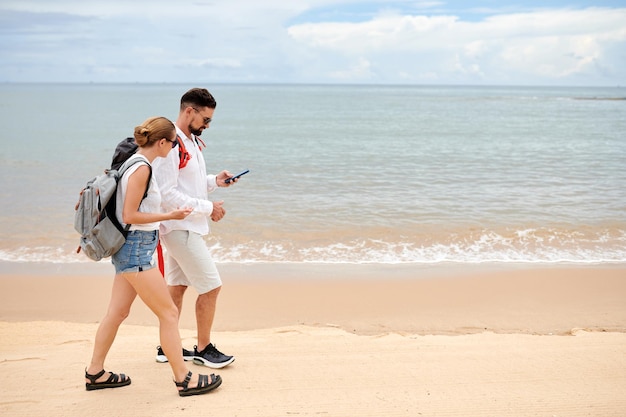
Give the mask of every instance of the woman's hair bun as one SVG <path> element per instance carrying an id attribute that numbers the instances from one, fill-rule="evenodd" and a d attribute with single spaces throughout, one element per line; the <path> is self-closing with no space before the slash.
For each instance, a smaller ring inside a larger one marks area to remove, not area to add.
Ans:
<path id="1" fill-rule="evenodd" d="M 140 125 L 135 127 L 134 132 L 135 141 L 139 147 L 141 147 L 155 143 L 164 138 L 171 137 L 175 132 L 175 126 L 171 121 L 164 117 L 151 117 L 145 121 Z"/>

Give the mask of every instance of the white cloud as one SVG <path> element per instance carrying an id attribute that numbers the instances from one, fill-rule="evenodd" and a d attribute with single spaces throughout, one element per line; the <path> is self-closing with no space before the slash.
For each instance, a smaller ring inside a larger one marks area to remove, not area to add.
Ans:
<path id="1" fill-rule="evenodd" d="M 269 0 L 191 1 L 134 0 L 85 1 L 69 0 L 4 0 L 0 5 L 0 81 L 27 81 L 174 82 L 193 79 L 220 82 L 330 82 L 535 84 L 616 85 L 626 76 L 626 35 L 626 8 L 557 9 L 519 12 L 481 9 L 487 16 L 480 19 L 479 8 L 453 1 L 363 0 L 319 0 L 297 1 Z M 450 3 L 461 5 L 468 14 L 456 13 Z M 336 21 L 323 21 L 331 15 Z"/>
<path id="2" fill-rule="evenodd" d="M 384 77 L 383 82 L 392 81 L 396 74 L 405 79 L 414 74 L 413 81 L 423 81 L 422 74 L 428 74 L 427 78 L 432 79 L 433 72 L 439 74 L 438 82 L 512 82 L 516 79 L 525 79 L 544 83 L 565 81 L 575 75 L 595 76 L 599 66 L 616 77 L 624 76 L 625 57 L 607 56 L 616 44 L 626 47 L 626 9 L 591 9 L 582 10 L 550 10 L 531 13 L 499 15 L 477 22 L 460 21 L 456 16 L 427 16 L 381 15 L 364 22 L 327 23 L 294 25 L 288 29 L 290 36 L 298 43 L 317 52 L 316 59 L 324 60 L 324 56 L 329 52 L 353 58 L 353 64 L 365 59 L 378 69 L 370 75 Z M 388 58 L 403 55 L 403 63 Z M 331 74 L 340 70 L 328 68 Z M 390 61 L 393 66 L 384 64 Z M 622 67 L 615 66 L 618 61 Z"/>
<path id="3" fill-rule="evenodd" d="M 305 3 L 287 2 L 279 0 L 265 0 L 261 2 L 254 0 L 229 0 L 228 2 L 218 1 L 186 0 L 169 1 L 157 0 L 108 0 L 104 1 L 66 0 L 3 0 L 0 9 L 39 13 L 65 13 L 77 16 L 87 16 L 103 18 L 121 17 L 134 19 L 138 24 L 143 20 L 152 19 L 185 19 L 192 22 L 198 18 L 216 20 L 236 19 L 236 21 L 253 20 L 253 18 L 290 15 L 301 12 L 309 6 Z"/>
<path id="4" fill-rule="evenodd" d="M 433 35 L 437 35 L 439 42 L 454 25 L 457 18 L 453 16 L 438 16 L 434 17 L 416 16 L 384 15 L 367 22 L 355 23 L 328 23 L 296 25 L 289 28 L 288 33 L 295 41 L 317 48 L 325 48 L 343 51 L 348 54 L 391 49 L 401 51 L 407 49 L 413 50 L 428 49 L 431 44 Z"/>
<path id="5" fill-rule="evenodd" d="M 187 65 L 191 67 L 204 68 L 213 68 L 230 69 L 241 68 L 242 66 L 241 62 L 237 60 L 233 59 L 196 59 L 186 60 L 181 63 L 183 66 Z"/>

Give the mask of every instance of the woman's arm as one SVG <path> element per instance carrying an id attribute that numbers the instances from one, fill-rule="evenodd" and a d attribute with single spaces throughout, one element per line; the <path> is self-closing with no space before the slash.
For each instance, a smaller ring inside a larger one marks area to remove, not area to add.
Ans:
<path id="1" fill-rule="evenodd" d="M 157 222 L 174 219 L 183 219 L 194 209 L 188 208 L 177 209 L 166 213 L 149 213 L 139 212 L 139 207 L 143 198 L 150 173 L 150 167 L 143 164 L 129 176 L 122 213 L 122 219 L 125 224 L 143 224 Z"/>

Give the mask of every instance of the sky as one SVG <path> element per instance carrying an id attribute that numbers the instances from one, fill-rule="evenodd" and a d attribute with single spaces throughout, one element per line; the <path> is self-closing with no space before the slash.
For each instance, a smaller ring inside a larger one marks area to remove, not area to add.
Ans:
<path id="1" fill-rule="evenodd" d="M 344 84 L 474 85 L 599 86 L 626 86 L 626 0 L 556 0 L 504 2 L 497 0 L 404 1 L 366 0 L 80 0 L 0 0 L 0 82 L 187 83 L 287 83 Z"/>

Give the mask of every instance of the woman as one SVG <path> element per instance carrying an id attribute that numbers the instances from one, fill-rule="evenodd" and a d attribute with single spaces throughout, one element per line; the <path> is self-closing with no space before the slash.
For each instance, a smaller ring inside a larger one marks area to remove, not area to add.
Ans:
<path id="1" fill-rule="evenodd" d="M 118 185 L 117 196 L 117 216 L 123 226 L 131 224 L 125 244 L 111 259 L 116 271 L 108 311 L 97 330 L 92 359 L 85 371 L 86 390 L 123 387 L 131 383 L 129 376 L 104 371 L 104 362 L 120 325 L 128 315 L 137 294 L 159 318 L 160 343 L 174 374 L 174 381 L 180 396 L 204 394 L 218 387 L 222 381 L 217 375 L 193 375 L 187 368 L 183 360 L 181 340 L 178 328 L 178 310 L 170 295 L 165 282 L 152 257 L 158 241 L 159 223 L 164 220 L 183 219 L 191 213 L 192 209 L 182 208 L 166 213 L 160 213 L 161 198 L 157 183 L 151 173 L 151 163 L 158 157 L 165 157 L 176 145 L 176 132 L 173 123 L 164 117 L 153 117 L 135 128 L 134 136 L 139 149 L 130 159 L 139 158 L 146 162 L 135 164 L 125 172 Z M 146 197 L 146 185 L 150 179 Z"/>

